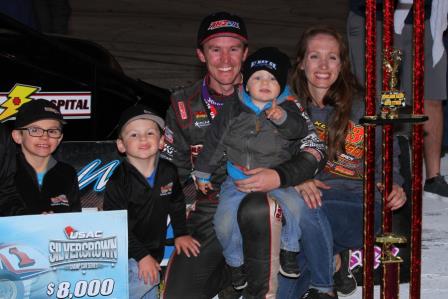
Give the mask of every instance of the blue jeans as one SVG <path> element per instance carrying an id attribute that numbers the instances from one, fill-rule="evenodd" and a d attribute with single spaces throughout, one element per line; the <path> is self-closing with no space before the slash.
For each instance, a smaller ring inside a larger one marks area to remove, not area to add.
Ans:
<path id="1" fill-rule="evenodd" d="M 228 265 L 235 267 L 241 266 L 244 262 L 241 232 L 237 221 L 237 212 L 240 204 L 246 193 L 238 191 L 232 179 L 229 176 L 222 185 L 219 198 L 219 203 L 214 218 L 214 228 L 218 239 L 223 249 L 223 254 Z M 294 188 L 286 188 L 276 189 L 268 193 L 277 201 L 283 211 L 283 216 L 286 221 L 282 228 L 281 243 L 281 248 L 290 251 L 297 252 L 300 250 L 299 241 L 301 234 L 299 224 L 299 220 L 300 210 L 305 206 L 304 202 L 300 197 Z"/>
<path id="2" fill-rule="evenodd" d="M 300 271 L 300 275 L 298 279 L 294 278 L 288 278 L 280 274 L 278 276 L 278 283 L 277 294 L 276 298 L 283 299 L 293 299 L 302 298 L 303 294 L 309 289 L 310 276 L 310 272 L 307 265 L 305 257 L 302 250 L 297 256 L 297 260 L 299 267 Z"/>
<path id="3" fill-rule="evenodd" d="M 129 285 L 129 299 L 155 299 L 159 298 L 158 293 L 158 285 L 160 280 L 159 276 L 158 281 L 156 284 L 145 284 L 143 279 L 138 279 L 138 262 L 132 258 L 128 260 Z"/>
<path id="4" fill-rule="evenodd" d="M 308 267 L 310 271 L 310 288 L 315 288 L 323 292 L 327 292 L 333 290 L 333 275 L 334 271 L 333 258 L 334 254 L 349 248 L 357 248 L 362 247 L 363 241 L 363 194 L 362 190 L 349 192 L 345 190 L 328 189 L 330 190 L 322 190 L 322 207 L 314 209 L 304 207 L 300 216 L 300 224 L 302 231 L 302 250 L 306 259 Z M 380 222 L 381 208 L 381 204 L 375 204 L 375 211 L 375 231 L 378 231 Z"/>

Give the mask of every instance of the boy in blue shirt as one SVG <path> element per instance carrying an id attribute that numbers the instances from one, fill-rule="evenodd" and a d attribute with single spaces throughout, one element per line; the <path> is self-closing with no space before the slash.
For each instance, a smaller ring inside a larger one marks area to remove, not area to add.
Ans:
<path id="1" fill-rule="evenodd" d="M 147 299 L 158 298 L 157 286 L 159 282 L 160 263 L 163 257 L 166 237 L 167 221 L 169 214 L 173 226 L 174 240 L 177 254 L 184 252 L 188 257 L 195 256 L 199 253 L 200 244 L 188 234 L 186 226 L 186 207 L 185 200 L 178 177 L 176 167 L 168 161 L 159 158 L 159 152 L 163 147 L 164 142 L 162 132 L 165 124 L 164 120 L 143 106 L 137 105 L 129 108 L 123 112 L 118 125 L 119 136 L 116 142 L 118 151 L 127 156 L 120 165 L 107 183 L 103 206 L 104 210 L 117 210 L 124 209 L 128 211 L 129 265 L 130 298 L 143 298 Z"/>

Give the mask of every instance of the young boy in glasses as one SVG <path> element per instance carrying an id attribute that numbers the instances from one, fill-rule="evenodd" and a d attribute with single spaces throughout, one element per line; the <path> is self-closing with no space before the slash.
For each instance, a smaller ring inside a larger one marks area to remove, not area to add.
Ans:
<path id="1" fill-rule="evenodd" d="M 61 113 L 53 103 L 43 99 L 35 99 L 21 106 L 17 115 L 12 135 L 14 141 L 21 147 L 17 154 L 17 162 L 15 178 L 16 187 L 21 199 L 21 207 L 16 214 L 39 214 L 72 212 L 81 211 L 78 182 L 75 168 L 65 163 L 57 161 L 51 156 L 60 143 L 63 137 L 62 127 L 65 123 Z"/>

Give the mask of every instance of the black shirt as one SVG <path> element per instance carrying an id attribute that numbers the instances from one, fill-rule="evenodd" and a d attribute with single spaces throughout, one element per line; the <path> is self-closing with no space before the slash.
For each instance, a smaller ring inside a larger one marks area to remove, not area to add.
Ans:
<path id="1" fill-rule="evenodd" d="M 133 166 L 125 159 L 116 170 L 108 182 L 106 186 L 103 208 L 105 210 L 127 210 L 128 226 L 129 254 L 129 258 L 134 258 L 137 262 L 148 254 L 160 262 L 163 257 L 166 236 L 167 222 L 168 215 L 170 216 L 173 227 L 174 237 L 178 237 L 187 234 L 186 223 L 186 212 L 185 199 L 179 181 L 176 166 L 165 160 L 159 158 L 155 176 L 154 187 L 151 187 L 144 176 Z"/>
<path id="2" fill-rule="evenodd" d="M 45 173 L 41 187 L 39 186 L 36 173 L 20 151 L 17 155 L 17 170 L 15 176 L 15 184 L 25 210 L 15 214 L 40 214 L 51 211 L 55 213 L 73 212 L 77 212 L 81 211 L 78 180 L 75 169 L 71 165 L 57 161 L 51 157 L 49 162 L 48 169 Z"/>

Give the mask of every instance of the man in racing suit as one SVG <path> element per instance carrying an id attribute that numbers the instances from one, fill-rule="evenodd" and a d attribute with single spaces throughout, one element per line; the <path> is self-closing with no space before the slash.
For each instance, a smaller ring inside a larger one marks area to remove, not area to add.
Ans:
<path id="1" fill-rule="evenodd" d="M 165 144 L 163 157 L 171 161 L 177 166 L 181 183 L 185 186 L 192 183 L 191 174 L 195 159 L 201 149 L 205 135 L 213 120 L 226 101 L 237 98 L 237 90 L 242 81 L 240 72 L 241 66 L 248 53 L 246 28 L 242 19 L 225 11 L 209 15 L 202 20 L 198 33 L 197 56 L 207 66 L 207 75 L 190 87 L 174 91 L 171 98 L 171 105 L 166 115 Z M 175 255 L 171 259 L 166 273 L 164 298 L 211 298 L 224 288 L 230 285 L 230 279 L 219 244 L 213 231 L 213 216 L 217 206 L 220 184 L 225 180 L 225 158 L 210 179 L 214 189 L 206 195 L 196 193 L 196 200 L 193 211 L 189 216 L 187 225 L 193 237 L 201 242 L 201 251 L 198 257 L 188 258 L 184 255 Z M 252 192 L 251 197 L 267 197 L 264 193 L 280 186 L 293 186 L 312 177 L 325 165 L 325 146 L 316 136 L 313 125 L 309 121 L 307 115 L 309 134 L 298 144 L 293 159 L 273 169 L 255 169 L 248 173 L 251 177 L 243 181 L 239 186 L 242 192 Z M 245 291 L 245 298 L 275 297 L 276 278 L 270 276 L 270 264 L 263 263 L 249 271 L 248 280 L 249 284 Z M 279 236 L 272 238 L 267 237 L 258 241 L 262 243 L 279 243 Z M 244 253 L 248 255 L 259 249 L 245 244 Z M 253 217 L 250 211 L 242 212 L 240 207 L 239 213 L 249 213 L 244 215 L 245 219 Z M 261 216 L 257 215 L 261 223 L 269 223 Z M 292 163 L 304 167 L 291 167 Z M 285 175 L 292 171 L 297 175 Z M 294 176 L 295 182 L 287 181 Z M 268 255 L 265 260 L 269 260 Z"/>

